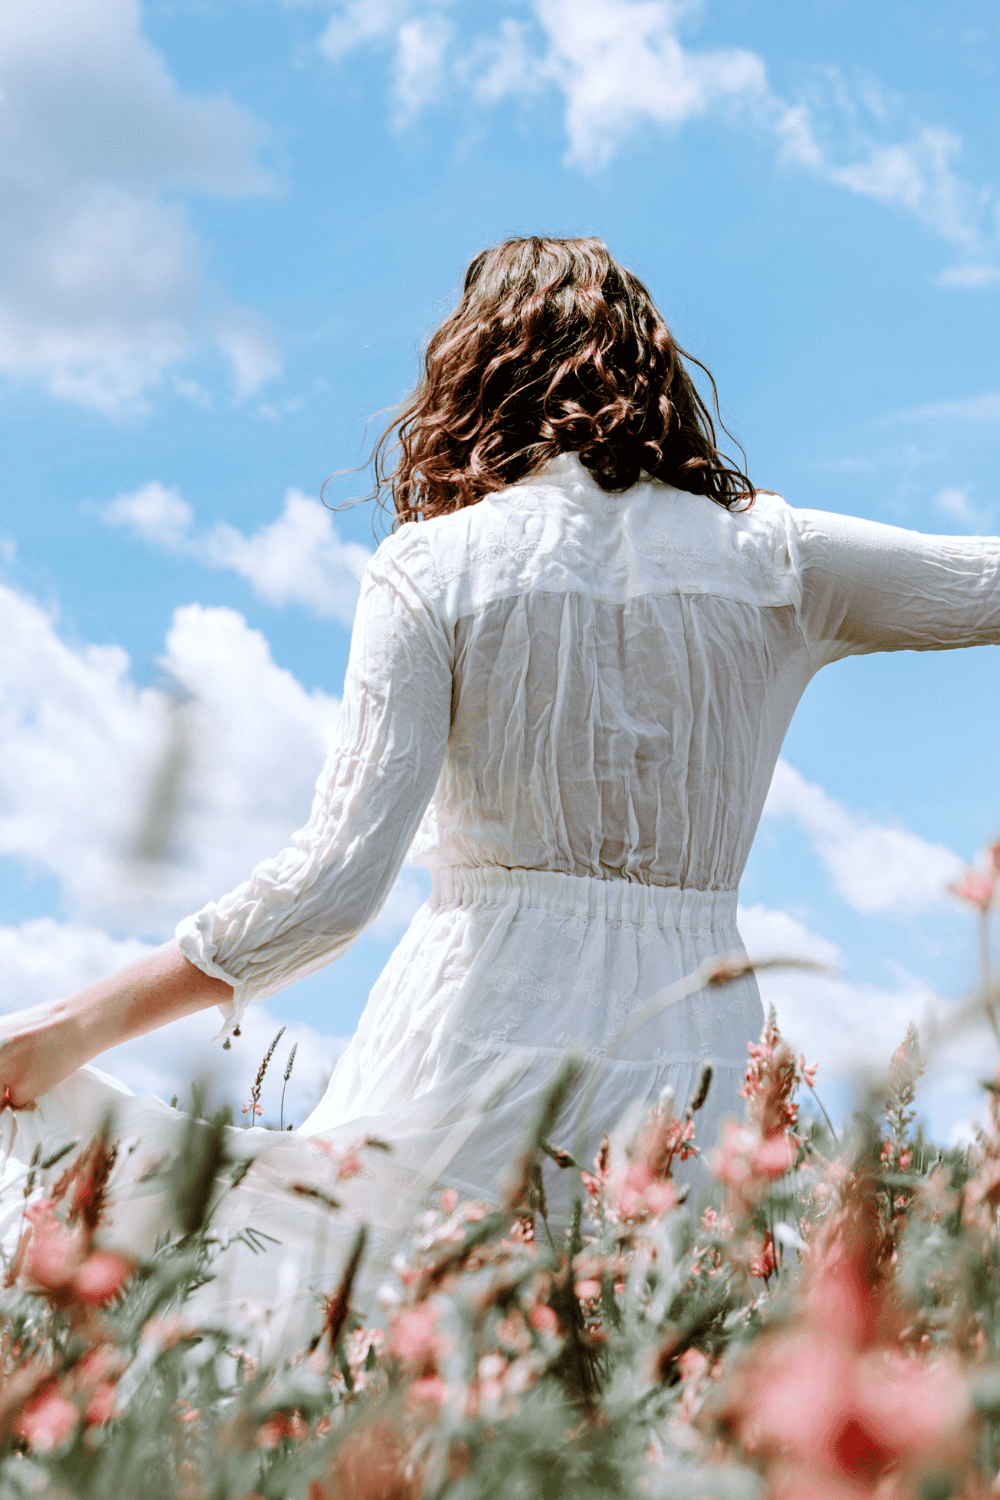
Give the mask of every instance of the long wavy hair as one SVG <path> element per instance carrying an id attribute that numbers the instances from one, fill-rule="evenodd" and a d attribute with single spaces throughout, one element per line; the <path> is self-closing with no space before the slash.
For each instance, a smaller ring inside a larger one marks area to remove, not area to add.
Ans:
<path id="1" fill-rule="evenodd" d="M 603 242 L 595 238 L 557 239 L 534 237 L 509 240 L 476 256 L 467 270 L 460 304 L 429 338 L 419 385 L 377 442 L 373 456 L 376 495 L 385 504 L 390 494 L 398 521 L 427 519 L 464 508 L 521 479 L 562 452 L 574 451 L 602 489 L 625 490 L 644 472 L 676 488 L 702 495 L 726 508 L 753 501 L 755 490 L 746 473 L 719 452 L 712 417 L 683 362 L 698 365 L 710 381 L 717 416 L 718 395 L 710 371 L 678 346 L 643 283 L 617 263 Z"/>

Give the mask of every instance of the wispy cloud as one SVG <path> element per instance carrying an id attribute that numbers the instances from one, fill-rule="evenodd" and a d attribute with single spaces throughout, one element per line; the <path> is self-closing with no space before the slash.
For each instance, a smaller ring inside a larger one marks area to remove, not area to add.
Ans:
<path id="1" fill-rule="evenodd" d="M 868 914 L 893 912 L 905 916 L 946 900 L 945 886 L 963 869 L 963 861 L 953 851 L 923 839 L 904 828 L 890 827 L 851 813 L 818 786 L 808 782 L 787 762 L 779 759 L 764 810 L 765 816 L 792 818 L 802 829 L 826 868 L 834 890 L 852 909 Z"/>
<path id="2" fill-rule="evenodd" d="M 353 621 L 360 579 L 372 552 L 361 544 L 341 540 L 329 511 L 319 501 L 290 488 L 281 516 L 248 535 L 224 521 L 200 533 L 195 527 L 193 511 L 177 490 L 154 480 L 135 491 L 121 495 L 100 510 L 106 524 L 124 528 L 147 543 L 167 551 L 187 555 L 209 567 L 230 570 L 247 579 L 259 597 L 276 606 L 299 604 L 320 618 L 335 619 L 348 627 Z"/>
<path id="3" fill-rule="evenodd" d="M 879 426 L 901 423 L 953 422 L 962 423 L 991 423 L 1000 421 L 1000 391 L 990 391 L 971 396 L 947 400 L 918 406 L 887 414 L 876 421 Z"/>
<path id="4" fill-rule="evenodd" d="M 990 505 L 979 507 L 972 503 L 968 489 L 954 486 L 941 489 L 934 497 L 935 506 L 951 521 L 968 530 L 975 532 L 990 531 L 994 525 L 995 509 Z"/>
<path id="5" fill-rule="evenodd" d="M 819 1064 L 818 1091 L 826 1106 L 841 1119 L 849 1114 L 859 1081 L 882 1074 L 911 1022 L 925 1028 L 947 1021 L 950 1004 L 918 976 L 895 968 L 880 981 L 860 980 L 845 972 L 839 948 L 789 913 L 756 904 L 739 908 L 739 926 L 751 958 L 795 957 L 823 964 L 835 972 L 816 973 L 790 967 L 765 969 L 758 977 L 764 1007 L 774 1005 L 783 1034 L 796 1051 Z M 973 1022 L 929 1048 L 929 1070 L 918 1092 L 918 1109 L 935 1139 L 947 1139 L 956 1122 L 982 1113 L 982 1058 L 992 1056 L 996 1047 L 984 1022 Z"/>
<path id="6" fill-rule="evenodd" d="M 309 691 L 273 661 L 265 638 L 232 609 L 189 606 L 176 610 L 161 659 L 165 686 L 139 688 L 132 679 L 128 655 L 118 647 L 78 647 L 62 640 L 51 617 L 33 600 L 9 589 L 0 589 L 0 629 L 7 648 L 0 656 L 0 852 L 19 857 L 58 876 L 67 910 L 82 919 L 145 935 L 169 934 L 178 919 L 245 878 L 257 860 L 278 852 L 307 817 L 315 783 L 336 724 L 339 700 L 319 690 Z"/>
<path id="7" fill-rule="evenodd" d="M 219 350 L 232 369 L 237 396 L 243 399 L 279 370 L 273 339 L 260 316 L 227 300 L 206 275 L 202 247 L 176 194 L 190 192 L 232 198 L 269 191 L 273 181 L 258 159 L 264 132 L 247 111 L 226 97 L 205 98 L 182 91 L 168 71 L 162 56 L 142 34 L 138 0 L 49 0 L 44 4 L 0 7 L 0 180 L 4 192 L 5 264 L 0 311 L 0 377 L 40 386 L 52 396 L 114 416 L 142 409 L 164 378 L 206 349 Z"/>
<path id="8" fill-rule="evenodd" d="M 80 925 L 151 937 L 169 936 L 178 920 L 247 877 L 256 862 L 279 852 L 309 815 L 316 780 L 336 730 L 340 700 L 317 688 L 310 691 L 274 661 L 266 639 L 233 610 L 189 605 L 176 610 L 160 661 L 165 685 L 141 688 L 133 681 L 128 656 L 118 647 L 73 645 L 62 639 L 51 616 L 29 597 L 0 586 L 0 632 L 6 648 L 0 655 L 0 851 L 57 877 L 68 916 Z M 409 866 L 399 879 L 378 925 L 379 936 L 397 935 L 425 897 L 423 879 Z"/>
<path id="9" fill-rule="evenodd" d="M 328 58 L 339 60 L 355 47 L 375 44 L 391 50 L 396 118 L 410 120 L 419 109 L 464 91 L 486 107 L 506 97 L 555 90 L 561 98 L 569 164 L 588 172 L 606 165 L 636 132 L 649 125 L 676 129 L 704 117 L 724 118 L 769 140 L 784 164 L 910 216 L 953 248 L 961 259 L 938 276 L 941 286 L 981 290 L 1000 280 L 1000 256 L 993 193 L 970 184 L 959 174 L 962 140 L 951 128 L 900 119 L 869 79 L 853 85 L 834 70 L 817 68 L 803 83 L 803 98 L 784 98 L 771 87 L 764 58 L 745 48 L 697 48 L 683 40 L 684 21 L 700 6 L 680 0 L 522 0 L 520 17 L 503 17 L 495 31 L 457 26 L 458 10 L 418 0 L 351 1 L 336 6 L 318 45 Z"/>

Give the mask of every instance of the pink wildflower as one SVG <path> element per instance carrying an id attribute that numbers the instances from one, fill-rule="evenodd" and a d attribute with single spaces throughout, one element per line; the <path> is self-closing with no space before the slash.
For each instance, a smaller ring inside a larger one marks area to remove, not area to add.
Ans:
<path id="1" fill-rule="evenodd" d="M 285 1438 L 300 1440 L 307 1435 L 308 1429 L 300 1413 L 294 1411 L 290 1413 L 277 1412 L 271 1415 L 258 1429 L 256 1437 L 257 1446 L 267 1449 L 275 1448 Z"/>
<path id="2" fill-rule="evenodd" d="M 425 1373 L 432 1373 L 439 1357 L 448 1350 L 448 1342 L 436 1331 L 436 1311 L 433 1305 L 425 1302 L 412 1307 L 402 1309 L 397 1315 L 391 1331 L 388 1347 L 390 1356 L 399 1360 L 405 1367 Z"/>
<path id="3" fill-rule="evenodd" d="M 28 1207 L 25 1213 L 33 1231 L 24 1262 L 25 1274 L 29 1282 L 57 1295 L 66 1293 L 80 1265 L 82 1254 L 81 1236 L 67 1228 L 57 1217 L 51 1200 L 42 1200 Z"/>
<path id="4" fill-rule="evenodd" d="M 532 1327 L 542 1332 L 554 1332 L 558 1326 L 558 1319 L 552 1308 L 545 1304 L 539 1304 L 532 1308 L 529 1314 L 529 1321 Z"/>
<path id="5" fill-rule="evenodd" d="M 776 1263 L 773 1242 L 769 1233 L 764 1236 L 763 1246 L 759 1255 L 751 1257 L 748 1266 L 751 1276 L 759 1279 L 768 1280 L 775 1270 Z"/>
<path id="6" fill-rule="evenodd" d="M 337 1176 L 338 1181 L 348 1180 L 360 1174 L 362 1167 L 355 1147 L 351 1147 L 341 1156 L 338 1167 Z"/>
<path id="7" fill-rule="evenodd" d="M 708 1359 L 703 1352 L 694 1348 L 687 1348 L 677 1359 L 676 1363 L 682 1380 L 686 1381 L 699 1379 L 704 1373 L 708 1366 Z"/>
<path id="8" fill-rule="evenodd" d="M 109 1421 L 114 1414 L 116 1398 L 115 1387 L 112 1382 L 106 1381 L 100 1385 L 91 1397 L 84 1414 L 84 1422 L 88 1427 L 103 1425 Z"/>
<path id="9" fill-rule="evenodd" d="M 440 1405 L 446 1400 L 448 1393 L 448 1386 L 442 1377 L 438 1375 L 430 1375 L 418 1379 L 411 1385 L 407 1394 L 408 1404 L 415 1404 L 425 1403 L 435 1405 Z"/>
<path id="10" fill-rule="evenodd" d="M 769 1178 L 781 1176 L 791 1168 L 796 1154 L 796 1146 L 787 1136 L 777 1135 L 769 1138 L 754 1151 L 751 1161 L 751 1167 L 754 1172 Z"/>
<path id="11" fill-rule="evenodd" d="M 881 1349 L 861 1354 L 828 1335 L 805 1330 L 765 1342 L 739 1383 L 740 1423 L 745 1446 L 771 1460 L 773 1492 L 791 1495 L 868 1494 L 898 1466 L 924 1468 L 929 1462 L 944 1463 L 960 1442 L 969 1407 L 958 1361 L 942 1359 L 930 1364 Z M 836 1489 L 847 1482 L 851 1490 Z"/>
<path id="12" fill-rule="evenodd" d="M 969 869 L 957 880 L 948 884 L 946 888 L 950 893 L 974 906 L 984 914 L 988 911 L 993 901 L 996 890 L 998 876 L 994 859 L 989 871 L 984 873 Z M 993 845 L 994 852 L 999 846 Z"/>
<path id="13" fill-rule="evenodd" d="M 79 1418 L 77 1406 L 50 1385 L 29 1400 L 20 1416 L 17 1429 L 20 1436 L 25 1439 L 31 1448 L 39 1452 L 46 1452 L 62 1446 L 76 1430 Z"/>
<path id="14" fill-rule="evenodd" d="M 98 1251 L 89 1256 L 78 1269 L 73 1279 L 73 1289 L 80 1300 L 92 1305 L 104 1306 L 115 1298 L 132 1272 L 132 1265 L 128 1260 L 112 1252 Z"/>

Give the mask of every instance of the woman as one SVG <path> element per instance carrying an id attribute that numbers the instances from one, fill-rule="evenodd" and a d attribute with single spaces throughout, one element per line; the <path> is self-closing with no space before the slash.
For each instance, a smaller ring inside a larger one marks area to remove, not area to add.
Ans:
<path id="1" fill-rule="evenodd" d="M 717 990 L 677 994 L 705 960 L 742 951 L 735 923 L 737 889 L 786 727 L 804 688 L 819 666 L 854 652 L 963 646 L 1000 640 L 1000 542 L 976 538 L 940 539 L 790 507 L 754 487 L 718 453 L 712 422 L 647 291 L 595 240 L 509 241 L 472 261 L 460 305 L 430 340 L 422 382 L 397 423 L 398 462 L 387 479 L 385 439 L 375 460 L 402 524 L 378 550 L 361 586 L 338 737 L 305 828 L 235 892 L 179 925 L 177 942 L 77 996 L 4 1021 L 0 1076 L 21 1129 L 14 1162 L 99 1114 L 114 1085 L 81 1065 L 117 1041 L 217 1003 L 234 1033 L 244 1007 L 339 956 L 377 913 L 407 852 L 431 870 L 433 889 L 374 989 L 357 1032 L 312 1117 L 289 1139 L 238 1131 L 240 1149 L 261 1152 L 229 1212 L 278 1237 L 289 1287 L 336 1274 L 315 1248 L 316 1218 L 286 1191 L 320 1156 L 302 1136 L 337 1144 L 375 1134 L 393 1145 L 354 1185 L 354 1206 L 380 1233 L 371 1265 L 376 1278 L 415 1207 L 440 1184 L 495 1201 L 515 1142 L 567 1051 L 588 1067 L 555 1132 L 566 1146 L 611 1126 L 634 1100 L 655 1098 L 668 1085 L 683 1102 L 706 1060 L 715 1074 L 700 1134 L 711 1145 L 720 1117 L 736 1113 L 747 1044 L 763 1020 L 752 975 Z M 136 1234 L 144 1206 L 153 1225 L 163 1194 L 136 1169 L 116 1186 L 116 1234 Z M 151 1150 L 177 1130 L 170 1110 L 116 1094 L 124 1119 Z M 227 1294 L 237 1302 L 247 1290 L 237 1267 Z"/>

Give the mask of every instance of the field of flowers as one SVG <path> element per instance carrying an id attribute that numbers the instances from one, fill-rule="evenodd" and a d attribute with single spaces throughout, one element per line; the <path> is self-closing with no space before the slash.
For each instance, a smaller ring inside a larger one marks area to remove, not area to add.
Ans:
<path id="1" fill-rule="evenodd" d="M 34 1496 L 168 1500 L 554 1500 L 667 1500 L 830 1500 L 977 1497 L 1000 1492 L 1000 1080 L 988 1082 L 989 1122 L 969 1149 L 940 1151 L 914 1130 L 914 1089 L 924 1063 L 912 1028 L 892 1059 L 884 1084 L 841 1141 L 820 1120 L 814 1070 L 784 1044 L 772 1015 L 747 1061 L 747 1123 L 731 1123 L 707 1159 L 717 1184 L 716 1205 L 696 1217 L 674 1181 L 675 1164 L 698 1152 L 697 1116 L 712 1082 L 707 1069 L 691 1100 L 666 1098 L 603 1145 L 594 1163 L 576 1163 L 548 1139 L 577 1069 L 568 1060 L 523 1156 L 518 1183 L 501 1212 L 458 1201 L 450 1190 L 420 1217 L 384 1301 L 383 1327 L 362 1325 L 351 1309 L 351 1285 L 364 1252 L 363 1230 L 324 1306 L 323 1336 L 279 1368 L 259 1368 L 231 1329 L 191 1326 L 185 1303 L 225 1251 L 210 1232 L 213 1207 L 247 1167 L 227 1159 L 224 1113 L 208 1121 L 193 1114 L 172 1177 L 183 1228 L 138 1265 L 94 1245 L 116 1152 L 111 1132 L 60 1160 L 38 1161 L 29 1180 L 22 1235 L 0 1292 L 0 1500 Z M 579 1185 L 571 1226 L 556 1233 L 547 1216 L 540 1162 L 548 1156 Z M 352 1151 L 339 1164 L 345 1177 L 358 1168 Z"/>

